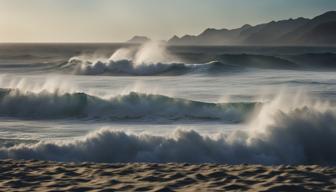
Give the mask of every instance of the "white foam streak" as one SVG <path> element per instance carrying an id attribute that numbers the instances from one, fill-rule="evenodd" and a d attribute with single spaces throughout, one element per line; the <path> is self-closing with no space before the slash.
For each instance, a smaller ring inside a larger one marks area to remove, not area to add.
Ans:
<path id="1" fill-rule="evenodd" d="M 121 48 L 114 52 L 112 56 L 111 56 L 109 60 L 115 61 L 126 60 L 132 60 L 134 56 L 136 50 L 133 48 Z"/>
<path id="2" fill-rule="evenodd" d="M 275 120 L 274 116 L 278 115 L 278 113 L 283 113 L 287 114 L 292 112 L 298 109 L 308 108 L 317 112 L 324 113 L 329 110 L 336 110 L 331 105 L 329 101 L 322 101 L 310 98 L 308 93 L 304 90 L 299 90 L 295 93 L 287 93 L 286 89 L 282 89 L 270 102 L 266 102 L 262 107 L 251 119 L 252 119 L 251 123 L 249 124 L 250 128 L 249 128 L 252 134 L 265 133 L 265 131 L 270 125 L 275 124 Z"/>
<path id="3" fill-rule="evenodd" d="M 135 67 L 141 65 L 151 65 L 161 63 L 169 64 L 178 62 L 172 55 L 167 52 L 166 47 L 164 44 L 152 41 L 151 42 L 145 43 L 138 51 L 133 59 L 134 63 L 135 63 Z"/>
<path id="4" fill-rule="evenodd" d="M 13 89 L 20 90 L 21 93 L 36 93 L 47 92 L 57 94 L 73 93 L 79 90 L 79 89 L 76 85 L 72 83 L 72 81 L 70 77 L 62 76 L 53 76 L 49 75 L 48 77 L 38 77 L 35 79 L 31 77 L 18 77 L 10 75 L 0 75 L 0 87 L 6 89 Z"/>

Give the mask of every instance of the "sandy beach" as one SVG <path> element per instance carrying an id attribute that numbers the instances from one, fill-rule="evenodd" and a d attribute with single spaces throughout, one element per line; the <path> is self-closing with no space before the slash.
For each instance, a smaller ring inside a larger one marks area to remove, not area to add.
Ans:
<path id="1" fill-rule="evenodd" d="M 336 190 L 336 170 L 334 167 L 308 166 L 271 166 L 249 165 L 185 164 L 139 164 L 135 163 L 127 164 L 104 164 L 82 163 L 62 163 L 32 160 L 28 161 L 18 160 L 1 160 L 0 175 L 0 190 L 3 191 L 329 191 Z"/>

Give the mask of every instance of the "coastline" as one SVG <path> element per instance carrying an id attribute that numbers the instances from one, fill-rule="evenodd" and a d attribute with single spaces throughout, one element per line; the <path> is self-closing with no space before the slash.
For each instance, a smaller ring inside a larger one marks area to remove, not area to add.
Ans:
<path id="1" fill-rule="evenodd" d="M 245 164 L 241 165 L 199 164 L 177 164 L 173 163 L 163 164 L 141 163 L 115 164 L 87 163 L 66 163 L 46 161 L 30 160 L 9 160 L 0 160 L 1 165 L 0 172 L 0 190 L 3 191 L 331 191 L 336 190 L 336 168 L 313 165 L 286 166 L 286 165 L 275 166 L 249 165 Z"/>

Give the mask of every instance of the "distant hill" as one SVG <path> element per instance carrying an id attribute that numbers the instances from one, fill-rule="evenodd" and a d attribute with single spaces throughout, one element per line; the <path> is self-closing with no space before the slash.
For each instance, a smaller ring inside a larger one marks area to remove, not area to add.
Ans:
<path id="1" fill-rule="evenodd" d="M 135 36 L 133 37 L 129 40 L 126 42 L 131 43 L 135 43 L 140 44 L 145 43 L 151 40 L 150 38 L 143 36 Z"/>
<path id="2" fill-rule="evenodd" d="M 234 29 L 207 29 L 199 35 L 186 35 L 182 37 L 174 36 L 167 43 L 174 45 L 296 45 L 327 44 L 336 44 L 336 11 L 330 11 L 312 19 L 302 18 L 274 21 L 267 23 L 254 26 L 249 25 L 245 25 L 240 28 Z"/>

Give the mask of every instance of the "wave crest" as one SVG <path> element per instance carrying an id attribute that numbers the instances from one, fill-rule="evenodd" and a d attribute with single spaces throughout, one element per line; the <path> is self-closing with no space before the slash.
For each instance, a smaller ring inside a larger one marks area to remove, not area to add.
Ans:
<path id="1" fill-rule="evenodd" d="M 169 75 L 170 74 L 175 75 L 180 74 L 184 74 L 188 71 L 188 67 L 183 64 L 167 64 L 159 63 L 153 64 L 139 65 L 135 66 L 133 62 L 129 60 L 123 60 L 115 61 L 111 60 L 107 61 L 96 61 L 92 63 L 88 61 L 86 61 L 75 59 L 70 60 L 70 65 L 75 66 L 75 73 L 82 75 L 98 75 L 102 74 L 113 75 L 161 75 L 165 74 Z"/>
<path id="2" fill-rule="evenodd" d="M 128 120 L 132 119 L 147 120 L 185 120 L 189 119 L 210 120 L 220 120 L 228 122 L 239 122 L 245 119 L 249 113 L 253 111 L 256 103 L 227 103 L 222 104 L 201 102 L 175 98 L 159 95 L 144 94 L 133 92 L 127 95 L 121 95 L 109 99 L 105 99 L 83 93 L 51 93 L 46 91 L 38 93 L 28 92 L 24 93 L 18 90 L 2 89 L 0 92 L 0 116 L 6 116 L 24 118 L 45 119 L 68 118 L 84 118 L 109 120 Z"/>
<path id="3" fill-rule="evenodd" d="M 8 148 L 0 148 L 0 158 L 29 159 L 33 159 L 63 161 L 85 161 L 110 163 L 131 162 L 156 162 L 160 163 L 175 162 L 202 163 L 220 163 L 239 164 L 243 163 L 264 164 L 268 165 L 275 164 L 312 164 L 335 165 L 336 159 L 336 149 L 331 146 L 336 146 L 335 136 L 336 138 L 336 118 L 335 113 L 328 111 L 323 113 L 307 108 L 301 108 L 288 113 L 278 112 L 275 116 L 275 123 L 266 127 L 263 133 L 252 133 L 247 130 L 237 131 L 230 134 L 222 134 L 215 137 L 203 136 L 195 131 L 176 130 L 173 135 L 166 137 L 160 136 L 146 135 L 126 134 L 125 132 L 103 129 L 92 133 L 80 140 L 68 142 L 42 142 L 31 145 L 24 144 Z"/>
<path id="4" fill-rule="evenodd" d="M 213 61 L 208 63 L 202 64 L 195 64 L 173 63 L 166 64 L 166 63 L 147 64 L 135 65 L 132 61 L 128 60 L 112 61 L 113 60 L 105 61 L 92 61 L 94 62 L 78 59 L 80 58 L 72 58 L 67 66 L 72 66 L 76 74 L 83 75 L 136 75 L 140 76 L 155 75 L 183 75 L 189 73 L 211 73 L 213 74 L 223 72 L 231 72 L 238 69 L 235 66 L 222 63 L 218 61 Z"/>

